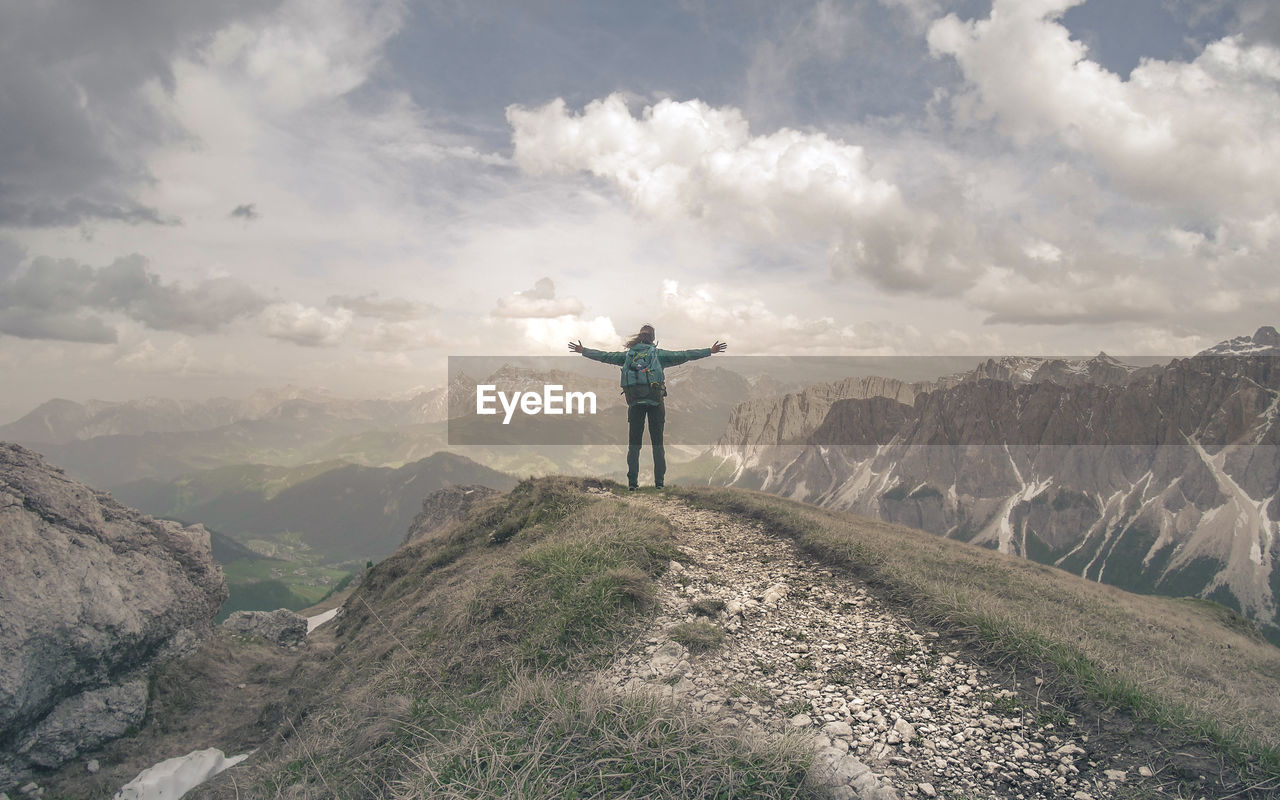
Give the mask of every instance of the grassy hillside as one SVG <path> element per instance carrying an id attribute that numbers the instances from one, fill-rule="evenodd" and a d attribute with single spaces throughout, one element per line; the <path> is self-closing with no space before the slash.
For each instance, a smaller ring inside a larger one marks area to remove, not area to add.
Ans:
<path id="1" fill-rule="evenodd" d="M 267 715 L 275 731 L 252 760 L 195 791 L 192 797 L 819 797 L 805 779 L 814 757 L 807 740 L 790 735 L 766 742 L 641 696 L 612 694 L 581 682 L 584 672 L 607 663 L 654 615 L 655 582 L 673 560 L 686 561 L 667 519 L 617 496 L 617 483 L 542 477 L 482 503 L 465 520 L 414 540 L 370 571 L 331 630 L 320 632 L 292 675 L 279 677 L 279 698 Z M 1040 713 L 1084 727 L 1098 753 L 1114 747 L 1163 754 L 1171 763 L 1191 765 L 1179 792 L 1114 796 L 1265 798 L 1280 785 L 1280 650 L 1262 641 L 1243 619 L 1217 604 L 1130 594 L 1034 563 L 909 529 L 742 490 L 678 489 L 672 493 L 691 504 L 762 523 L 766 534 L 788 539 L 825 566 L 854 576 L 921 626 L 976 654 L 994 671 L 1021 676 Z M 1197 775 L 1219 769 L 1239 777 L 1229 795 L 1206 793 Z"/>
<path id="2" fill-rule="evenodd" d="M 282 491 L 317 477 L 323 473 L 348 465 L 344 461 L 332 460 L 292 467 L 257 464 L 236 464 L 188 473 L 166 480 L 150 478 L 115 487 L 113 494 L 123 502 L 155 514 L 180 516 L 194 509 L 202 508 L 227 498 L 242 495 L 259 502 L 272 499 Z"/>
<path id="3" fill-rule="evenodd" d="M 900 526 L 808 506 L 754 491 L 695 488 L 677 490 L 688 502 L 758 520 L 773 534 L 793 539 L 801 549 L 825 563 L 851 571 L 896 604 L 907 608 L 919 624 L 960 637 L 985 652 L 988 659 L 1043 677 L 1060 708 L 1105 719 L 1112 710 L 1155 727 L 1168 745 L 1210 750 L 1259 783 L 1280 790 L 1280 650 L 1264 640 L 1247 620 L 1228 608 L 1207 601 L 1133 594 L 1034 563 Z"/>
<path id="4" fill-rule="evenodd" d="M 524 482 L 457 525 L 407 545 L 374 568 L 346 604 L 331 659 L 314 662 L 295 677 L 280 736 L 244 766 L 195 791 L 194 797 L 283 796 L 338 797 L 636 797 L 677 798 L 817 796 L 803 784 L 812 755 L 801 740 L 789 736 L 767 743 L 717 729 L 648 698 L 617 696 L 579 685 L 575 678 L 583 669 L 609 661 L 615 647 L 650 611 L 654 579 L 678 554 L 667 522 L 605 494 L 586 494 L 583 481 L 551 478 Z"/>

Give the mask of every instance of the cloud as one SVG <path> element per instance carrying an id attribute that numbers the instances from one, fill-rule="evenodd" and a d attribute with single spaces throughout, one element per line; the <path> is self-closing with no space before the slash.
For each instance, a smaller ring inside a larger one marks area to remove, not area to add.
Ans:
<path id="1" fill-rule="evenodd" d="M 1090 159 L 1129 198 L 1212 224 L 1223 219 L 1259 219 L 1280 209 L 1280 117 L 1274 113 L 1280 102 L 1280 49 L 1266 43 L 1248 44 L 1242 36 L 1230 36 L 1211 43 L 1190 63 L 1144 59 L 1125 80 L 1102 67 L 1059 21 L 1065 11 L 1084 0 L 995 0 L 989 19 L 962 21 L 953 13 L 931 25 L 927 38 L 934 55 L 953 57 L 970 86 L 953 104 L 960 120 L 993 120 L 1000 131 L 1022 147 L 1046 138 Z"/>
<path id="2" fill-rule="evenodd" d="M 259 218 L 260 214 L 256 209 L 255 204 L 242 204 L 237 206 L 230 212 L 230 216 L 234 218 L 240 218 L 249 221 L 255 220 Z"/>
<path id="3" fill-rule="evenodd" d="M 583 303 L 575 297 L 557 298 L 555 284 L 549 277 L 542 277 L 530 288 L 498 299 L 496 306 L 490 313 L 490 321 L 499 323 L 513 334 L 508 341 L 513 341 L 516 352 L 560 352 L 571 338 L 612 344 L 620 339 L 611 319 L 603 315 L 588 319 L 581 316 L 584 309 Z"/>
<path id="4" fill-rule="evenodd" d="M 991 267 L 969 293 L 969 298 L 979 307 L 990 312 L 984 321 L 989 324 L 1055 325 L 1084 323 L 1094 325 L 1136 321 L 1151 321 L 1170 317 L 1179 308 L 1188 309 L 1167 286 L 1137 271 L 1106 273 L 1065 268 L 1046 279 L 1036 279 L 1005 268 Z"/>
<path id="5" fill-rule="evenodd" d="M 114 362 L 116 366 L 132 372 L 165 374 L 184 374 L 191 371 L 196 362 L 195 352 L 190 340 L 183 338 L 164 348 L 159 348 L 149 339 L 144 339 Z"/>
<path id="6" fill-rule="evenodd" d="M 1239 0 L 1233 4 L 1235 16 L 1233 28 L 1242 32 L 1248 40 L 1268 42 L 1274 45 L 1280 45 L 1280 8 L 1271 0 Z M 1207 4 L 1206 13 L 1211 13 L 1219 10 L 1219 3 Z"/>
<path id="7" fill-rule="evenodd" d="M 376 292 L 360 295 L 332 295 L 326 301 L 328 305 L 349 310 L 359 316 L 390 320 L 409 320 L 436 309 L 429 306 L 423 307 L 406 300 L 395 298 L 381 299 Z"/>
<path id="8" fill-rule="evenodd" d="M 236 280 L 226 277 L 207 279 L 188 289 L 177 283 L 166 283 L 150 269 L 147 260 L 137 254 L 119 258 L 109 265 L 98 269 L 69 259 L 35 258 L 26 269 L 0 285 L 0 332 L 24 338 L 45 338 L 84 342 L 115 342 L 115 330 L 98 316 L 97 312 L 118 312 L 153 329 L 189 332 L 212 332 L 239 318 L 253 316 L 269 302 L 260 294 Z"/>
<path id="9" fill-rule="evenodd" d="M 98 317 L 79 312 L 52 312 L 0 306 L 0 333 L 26 339 L 47 339 L 88 343 L 114 343 L 117 338 L 115 329 Z"/>
<path id="10" fill-rule="evenodd" d="M 584 305 L 575 297 L 556 299 L 554 282 L 550 278 L 544 277 L 538 280 L 532 288 L 498 299 L 497 306 L 492 312 L 494 316 L 514 318 L 550 318 L 581 315 Z"/>
<path id="11" fill-rule="evenodd" d="M 757 44 L 746 72 L 750 110 L 775 117 L 784 108 L 793 111 L 799 87 L 794 76 L 807 64 L 814 61 L 834 62 L 848 53 L 848 42 L 859 26 L 852 7 L 837 4 L 831 0 L 821 0 L 807 10 L 799 21 L 787 27 L 777 39 L 764 39 Z"/>
<path id="12" fill-rule="evenodd" d="M 158 209 L 140 204 L 126 197 L 113 197 L 120 189 L 113 187 L 101 187 L 93 189 L 107 199 L 91 199 L 81 196 L 68 198 L 32 197 L 36 192 L 23 191 L 34 187 L 0 184 L 0 227 L 60 227 L 74 225 L 89 219 L 109 220 L 133 224 L 180 225 L 178 218 L 164 216 Z"/>
<path id="13" fill-rule="evenodd" d="M 580 115 L 570 115 L 562 99 L 538 108 L 509 107 L 506 114 L 513 129 L 516 163 L 533 175 L 584 171 L 613 183 L 636 209 L 658 218 L 692 219 L 756 242 L 788 242 L 824 248 L 836 276 L 859 272 L 889 290 L 948 291 L 967 283 L 975 272 L 966 255 L 975 249 L 978 234 L 959 217 L 948 217 L 906 203 L 898 186 L 878 174 L 862 148 L 826 136 L 784 128 L 770 135 L 753 136 L 743 115 L 736 108 L 713 108 L 700 101 L 661 101 L 633 117 L 620 94 L 590 103 Z"/>
<path id="14" fill-rule="evenodd" d="M 308 105 L 338 98 L 364 85 L 382 60 L 385 43 L 401 29 L 405 16 L 405 4 L 396 0 L 370 0 L 364 3 L 347 0 L 286 0 L 278 10 L 260 23 L 239 21 L 222 31 L 207 52 L 216 62 L 237 63 L 268 105 L 287 114 Z"/>
<path id="15" fill-rule="evenodd" d="M 235 278 L 223 277 L 206 279 L 189 290 L 176 283 L 165 284 L 159 276 L 149 270 L 146 259 L 136 255 L 120 259 L 97 272 L 95 284 L 89 295 L 89 303 L 98 307 L 119 309 L 131 317 L 154 329 L 194 332 L 211 332 L 234 320 L 255 314 L 267 305 L 267 299 Z"/>
<path id="16" fill-rule="evenodd" d="M 942 10 L 943 4 L 940 0 L 879 0 L 880 4 L 887 8 L 899 10 L 905 13 L 912 22 L 922 30 L 931 22 L 936 19 Z"/>
<path id="17" fill-rule="evenodd" d="M 26 256 L 26 250 L 16 242 L 7 238 L 0 237 L 0 281 L 7 281 L 9 277 L 18 271 Z"/>
<path id="18" fill-rule="evenodd" d="M 363 338 L 362 345 L 367 350 L 382 352 L 399 352 L 424 349 L 444 344 L 444 339 L 434 324 L 424 320 L 405 320 L 399 321 L 379 320 L 368 334 Z"/>
<path id="19" fill-rule="evenodd" d="M 290 116 L 337 101 L 366 84 L 383 59 L 385 44 L 403 25 L 406 4 L 398 0 L 140 0 L 122 5 L 51 0 L 41 3 L 0 3 L 0 120 L 0 226 L 30 228 L 67 226 L 106 220 L 135 224 L 176 224 L 179 219 L 156 193 L 155 154 L 169 147 L 204 149 L 203 121 L 175 112 L 173 98 L 184 90 L 193 64 L 205 78 L 214 73 L 235 77 L 235 85 L 198 87 L 216 90 L 201 99 L 214 102 L 206 114 L 218 113 L 219 88 L 244 92 L 230 122 L 248 115 L 278 123 Z M 231 212 L 238 218 L 251 219 L 251 204 Z M 255 138 L 242 128 L 242 142 Z"/>
<path id="20" fill-rule="evenodd" d="M 72 0 L 52 0 L 39 3 L 3 3 L 0 11 L 0 120 L 0 226 L 33 227 L 73 225 L 86 220 L 105 219 L 134 223 L 169 223 L 171 216 L 136 199 L 136 193 L 149 179 L 145 156 L 152 147 L 184 135 L 152 103 L 148 95 L 153 86 L 163 91 L 173 87 L 172 59 L 236 18 L 251 18 L 277 4 L 277 0 L 236 0 L 211 4 L 200 0 L 141 0 L 125 4 L 83 3 Z"/>
<path id="21" fill-rule="evenodd" d="M 262 314 L 263 330 L 268 336 L 308 347 L 325 347 L 339 344 L 352 322 L 353 314 L 349 309 L 338 309 L 334 314 L 326 314 L 318 309 L 295 302 L 273 304 L 265 308 Z"/>
<path id="22" fill-rule="evenodd" d="M 806 128 L 812 126 L 831 131 L 844 122 L 872 123 L 878 128 L 885 123 L 896 126 L 906 119 L 918 120 L 936 87 L 952 82 L 951 69 L 929 58 L 922 34 L 927 23 L 936 17 L 934 4 L 885 0 L 878 2 L 843 2 L 839 0 L 807 0 L 803 2 L 765 4 L 770 21 L 757 30 L 744 75 L 745 83 L 741 105 L 755 127 L 771 129 L 783 125 Z"/>
<path id="23" fill-rule="evenodd" d="M 936 344 L 949 344 L 955 332 L 946 332 L 945 339 L 935 343 L 912 324 L 897 322 L 842 322 L 830 315 L 777 313 L 761 297 L 724 291 L 708 285 L 682 287 L 678 280 L 663 280 L 661 303 L 663 325 L 671 324 L 729 341 L 737 355 L 777 354 L 810 355 L 831 353 L 873 355 L 932 352 Z"/>
<path id="24" fill-rule="evenodd" d="M 521 340 L 516 349 L 520 352 L 567 354 L 566 346 L 569 341 L 582 340 L 586 346 L 594 346 L 601 349 L 612 349 L 621 345 L 623 337 L 618 333 L 611 319 L 605 316 L 597 316 L 590 319 L 563 316 L 559 317 L 525 318 L 513 320 L 519 325 Z"/>

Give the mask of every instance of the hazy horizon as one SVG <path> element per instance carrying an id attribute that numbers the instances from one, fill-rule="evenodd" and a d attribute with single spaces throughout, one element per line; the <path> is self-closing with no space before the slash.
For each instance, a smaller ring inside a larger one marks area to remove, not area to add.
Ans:
<path id="1" fill-rule="evenodd" d="M 569 370 L 597 379 L 613 380 L 616 376 L 612 370 L 579 357 L 549 356 L 465 356 L 448 358 L 449 366 L 435 382 L 417 384 L 395 391 L 343 391 L 286 382 L 247 388 L 243 393 L 199 393 L 190 385 L 181 386 L 190 393 L 169 395 L 151 392 L 131 392 L 124 386 L 117 396 L 96 395 L 91 388 L 82 396 L 51 395 L 28 406 L 0 400 L 0 426 L 17 421 L 48 402 L 62 400 L 83 404 L 94 402 L 121 403 L 154 399 L 197 403 L 220 399 L 241 399 L 260 394 L 285 393 L 292 390 L 346 400 L 381 400 L 410 397 L 418 393 L 447 388 L 450 377 L 459 370 L 479 380 L 505 366 Z M 672 369 L 676 375 L 685 369 L 727 369 L 749 379 L 767 375 L 781 383 L 796 387 L 860 376 L 888 377 L 911 381 L 926 381 L 969 370 L 990 358 L 1000 358 L 1001 353 L 941 356 L 893 356 L 851 357 L 829 356 L 719 356 L 714 360 Z M 1124 364 L 1141 367 L 1165 363 L 1180 356 L 1120 355 L 1106 354 Z M 1093 357 L 1080 354 L 1048 354 L 1034 357 L 1074 360 Z"/>

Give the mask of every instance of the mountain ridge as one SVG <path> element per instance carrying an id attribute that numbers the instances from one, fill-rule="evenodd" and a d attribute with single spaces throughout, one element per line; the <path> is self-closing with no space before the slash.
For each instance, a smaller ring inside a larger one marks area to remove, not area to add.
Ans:
<path id="1" fill-rule="evenodd" d="M 231 467 L 187 476 L 187 489 L 167 483 L 146 482 L 118 487 L 113 492 L 123 500 L 156 515 L 201 521 L 229 535 L 260 538 L 283 532 L 301 532 L 303 544 L 330 560 L 383 558 L 398 546 L 420 507 L 420 498 L 448 485 L 483 484 L 491 489 L 506 490 L 515 485 L 516 479 L 456 454 L 441 452 L 397 468 L 364 466 L 339 461 L 289 471 L 258 465 L 239 481 L 219 481 L 220 474 L 242 472 Z M 269 490 L 259 476 L 267 474 L 297 477 Z M 193 490 L 191 484 L 208 477 L 214 484 L 204 490 Z"/>
<path id="2" fill-rule="evenodd" d="M 1276 603 L 1280 593 L 1280 426 L 1280 361 L 1270 327 L 1161 367 L 1133 369 L 1102 355 L 1086 363 L 1028 359 L 992 360 L 923 392 L 911 387 L 831 400 L 794 432 L 788 447 L 764 447 L 726 435 L 711 453 L 718 463 L 710 482 L 765 490 L 818 505 L 843 508 L 993 547 L 1132 589 L 1201 595 L 1242 610 L 1280 642 Z M 764 422 L 786 403 L 765 407 Z"/>
<path id="3" fill-rule="evenodd" d="M 593 478 L 526 479 L 509 492 L 466 500 L 465 488 L 428 496 L 405 544 L 366 574 L 337 617 L 292 653 L 219 635 L 155 682 L 156 697 L 191 696 L 187 705 L 161 704 L 135 740 L 114 744 L 95 775 L 76 763 L 41 779 L 56 796 L 107 795 L 155 756 L 157 737 L 181 718 L 210 719 L 204 736 L 230 748 L 258 747 L 254 757 L 192 791 L 193 800 L 263 793 L 379 796 L 390 785 L 417 796 L 438 796 L 472 785 L 488 796 L 591 796 L 626 791 L 663 800 L 716 795 L 730 785 L 754 796 L 900 800 L 913 796 L 1023 797 L 1029 800 L 1121 800 L 1138 792 L 1192 791 L 1207 798 L 1261 800 L 1280 771 L 1279 650 L 1260 641 L 1247 623 L 1210 604 L 1137 596 L 1019 559 L 877 521 L 737 489 L 678 488 L 664 493 L 628 493 L 622 485 Z M 249 683 L 253 693 L 233 713 L 211 714 L 232 687 Z"/>
<path id="4" fill-rule="evenodd" d="M 419 536 L 370 572 L 333 632 L 339 657 L 319 685 L 338 686 L 356 673 L 408 698 L 447 696 L 456 680 L 470 687 L 472 701 L 510 691 L 527 701 L 553 693 L 580 708 L 603 708 L 612 725 L 629 725 L 610 703 L 644 696 L 713 727 L 696 735 L 706 743 L 719 731 L 740 731 L 764 740 L 777 731 L 809 731 L 817 744 L 808 779 L 850 797 L 895 800 L 933 789 L 938 796 L 1070 798 L 1082 791 L 1099 800 L 1172 787 L 1168 776 L 1184 770 L 1207 776 L 1196 787 L 1206 797 L 1250 796 L 1250 783 L 1236 776 L 1252 755 L 1222 770 L 1196 734 L 1138 724 L 1080 701 L 1138 674 L 1147 692 L 1157 683 L 1146 659 L 1195 642 L 1195 664 L 1219 664 L 1227 646 L 1253 680 L 1262 680 L 1280 653 L 1240 630 L 1223 628 L 1205 609 L 1171 600 L 1137 597 L 1016 559 L 882 523 L 737 490 L 679 489 L 672 494 L 627 493 L 615 483 L 564 477 L 526 481 L 505 495 L 484 498 L 457 521 Z M 547 780 L 572 766 L 542 760 L 540 738 L 528 750 L 491 749 L 492 743 L 526 739 L 524 719 L 557 726 L 552 752 L 585 758 L 616 757 L 643 796 L 667 796 L 646 784 L 646 755 L 612 750 L 608 736 L 562 720 L 555 708 L 534 704 L 510 715 L 494 710 L 436 734 L 481 757 L 485 772 L 472 773 L 445 748 L 418 747 L 415 761 L 379 760 L 385 769 L 424 796 L 449 791 L 452 780 L 487 787 L 491 793 L 558 797 L 569 791 L 561 784 L 517 783 L 521 764 Z M 494 659 L 477 655 L 506 642 L 537 663 L 584 639 L 577 626 L 601 611 L 556 619 L 573 634 L 540 640 L 530 607 L 554 614 L 560 601 L 547 597 L 531 604 L 524 583 L 551 579 L 567 593 L 623 579 L 562 573 L 602 544 L 604 553 L 659 533 L 669 524 L 676 551 L 663 569 L 641 554 L 615 602 L 645 611 L 583 667 L 538 677 L 545 689 L 505 677 L 475 679 Z M 375 757 L 339 692 L 306 712 L 301 734 L 327 783 L 358 780 L 341 765 Z M 239 781 L 278 780 L 317 787 L 315 772 L 284 778 L 299 749 L 271 747 Z M 1179 687 L 1197 686 L 1199 715 L 1222 704 L 1226 669 L 1209 684 L 1189 665 Z M 1065 649 L 1063 661 L 1045 662 L 1020 625 L 1028 625 Z M 973 603 L 977 602 L 993 638 L 975 648 Z M 231 798 L 234 786 L 225 777 L 196 793 L 198 797 Z M 682 738 L 662 755 L 666 763 L 694 757 Z M 1268 713 L 1254 707 L 1244 712 L 1256 727 Z M 393 725 L 381 734 L 390 749 L 399 741 Z M 324 727 L 334 714 L 356 729 Z M 1159 689 L 1175 706 L 1183 688 Z M 1161 745 L 1133 747 L 1134 735 Z M 430 723 L 410 716 L 406 728 Z M 633 607 L 626 597 L 649 598 Z"/>

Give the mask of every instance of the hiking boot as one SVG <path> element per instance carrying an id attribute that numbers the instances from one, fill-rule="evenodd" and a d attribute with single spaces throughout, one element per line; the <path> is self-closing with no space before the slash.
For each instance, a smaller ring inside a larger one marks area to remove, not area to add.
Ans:
<path id="1" fill-rule="evenodd" d="M 635 485 L 630 485 L 632 486 L 628 486 L 628 491 L 635 492 L 633 491 L 638 491 L 639 487 Z"/>

